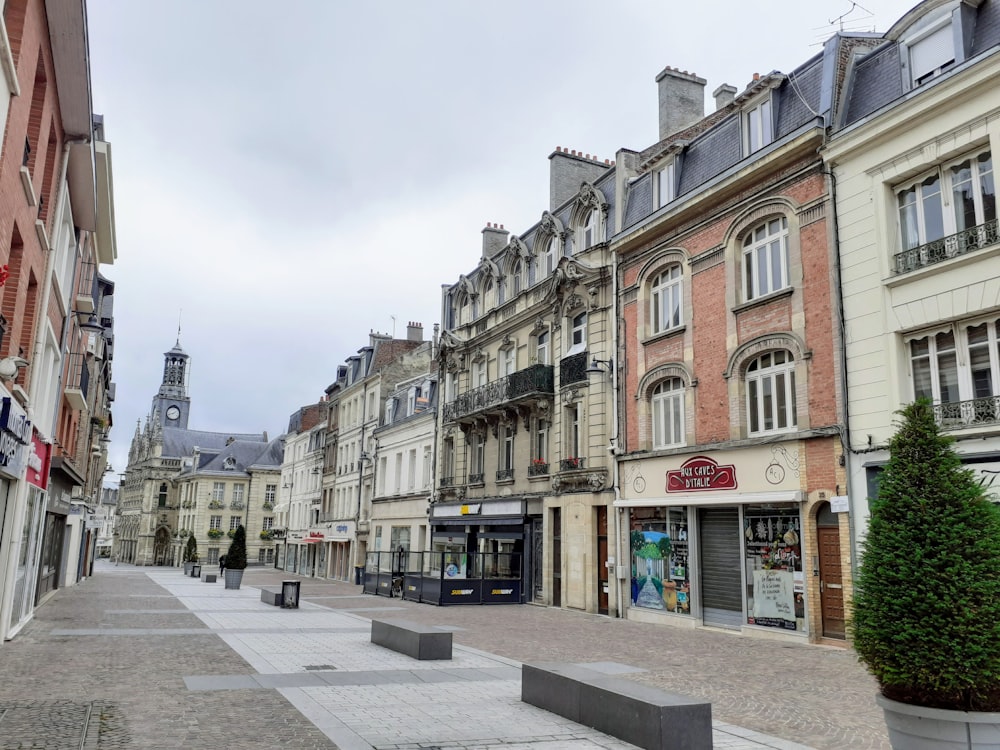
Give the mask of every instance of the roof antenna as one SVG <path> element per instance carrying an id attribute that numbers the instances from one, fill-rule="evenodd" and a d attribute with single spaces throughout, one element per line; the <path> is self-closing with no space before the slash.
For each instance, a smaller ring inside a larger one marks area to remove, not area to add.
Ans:
<path id="1" fill-rule="evenodd" d="M 181 325 L 182 307 L 179 311 L 178 320 L 178 325 L 176 345 L 180 347 L 179 340 L 181 332 Z"/>
<path id="2" fill-rule="evenodd" d="M 870 11 L 852 0 L 850 8 L 843 14 L 828 21 L 830 25 L 839 24 L 839 31 L 844 33 L 844 22 L 856 9 L 864 12 L 867 18 L 871 18 L 875 15 Z M 852 19 L 853 24 L 859 22 L 864 19 L 863 18 Z"/>

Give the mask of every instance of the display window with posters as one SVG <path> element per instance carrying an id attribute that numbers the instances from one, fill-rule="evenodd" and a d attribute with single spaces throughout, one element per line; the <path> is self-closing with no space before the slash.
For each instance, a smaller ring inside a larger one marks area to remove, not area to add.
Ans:
<path id="1" fill-rule="evenodd" d="M 688 615 L 691 611 L 688 510 L 687 506 L 660 507 L 631 507 L 629 543 L 631 574 L 631 607 Z"/>
<path id="2" fill-rule="evenodd" d="M 802 565 L 802 534 L 800 512 L 797 503 L 743 506 L 743 524 L 747 625 L 805 632 L 804 579 Z"/>

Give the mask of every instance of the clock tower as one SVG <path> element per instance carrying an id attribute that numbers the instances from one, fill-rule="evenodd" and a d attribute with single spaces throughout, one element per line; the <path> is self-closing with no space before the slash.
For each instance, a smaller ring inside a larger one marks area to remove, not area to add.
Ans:
<path id="1" fill-rule="evenodd" d="M 190 407 L 190 398 L 188 393 L 189 357 L 180 346 L 179 337 L 173 348 L 165 354 L 163 377 L 157 395 L 153 398 L 151 414 L 160 426 L 187 429 Z"/>

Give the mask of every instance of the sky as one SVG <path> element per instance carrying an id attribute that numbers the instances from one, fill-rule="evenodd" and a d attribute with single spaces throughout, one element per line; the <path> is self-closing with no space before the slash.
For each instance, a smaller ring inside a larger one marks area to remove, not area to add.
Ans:
<path id="1" fill-rule="evenodd" d="M 112 146 L 118 260 L 100 271 L 115 283 L 114 405 L 109 478 L 124 470 L 137 421 L 145 419 L 162 378 L 163 356 L 178 340 L 190 357 L 191 429 L 282 435 L 292 412 L 321 398 L 340 364 L 368 343 L 371 330 L 405 337 L 408 321 L 421 322 L 427 340 L 440 320 L 441 288 L 476 268 L 488 222 L 522 235 L 549 209 L 549 155 L 559 146 L 612 160 L 620 148 L 640 150 L 658 141 L 656 76 L 666 65 L 705 77 L 706 114 L 715 108 L 711 93 L 724 82 L 742 91 L 755 73 L 788 72 L 820 51 L 823 41 L 837 31 L 885 31 L 914 4 L 913 0 L 866 0 L 864 7 L 846 0 L 716 0 L 704 4 L 659 0 L 423 0 L 170 0 L 87 0 L 94 112 L 104 115 L 106 137 Z"/>

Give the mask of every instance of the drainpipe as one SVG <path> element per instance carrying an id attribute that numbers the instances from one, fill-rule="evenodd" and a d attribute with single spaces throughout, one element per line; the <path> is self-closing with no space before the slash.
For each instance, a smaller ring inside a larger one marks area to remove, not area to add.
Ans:
<path id="1" fill-rule="evenodd" d="M 621 498 L 619 462 L 618 457 L 621 452 L 621 427 L 619 423 L 620 374 L 622 370 L 622 362 L 619 353 L 619 327 L 617 311 L 618 299 L 618 261 L 617 252 L 612 251 L 612 298 L 613 306 L 612 349 L 614 356 L 619 358 L 619 364 L 613 368 L 612 377 L 613 400 L 612 405 L 613 422 L 616 435 L 611 441 L 614 499 L 613 508 L 615 536 L 615 565 L 609 572 L 609 576 L 613 573 L 615 580 L 616 604 L 616 614 L 619 619 L 624 617 L 624 601 L 622 587 L 617 572 L 617 567 L 622 565 L 621 522 L 622 509 L 617 504 Z"/>

